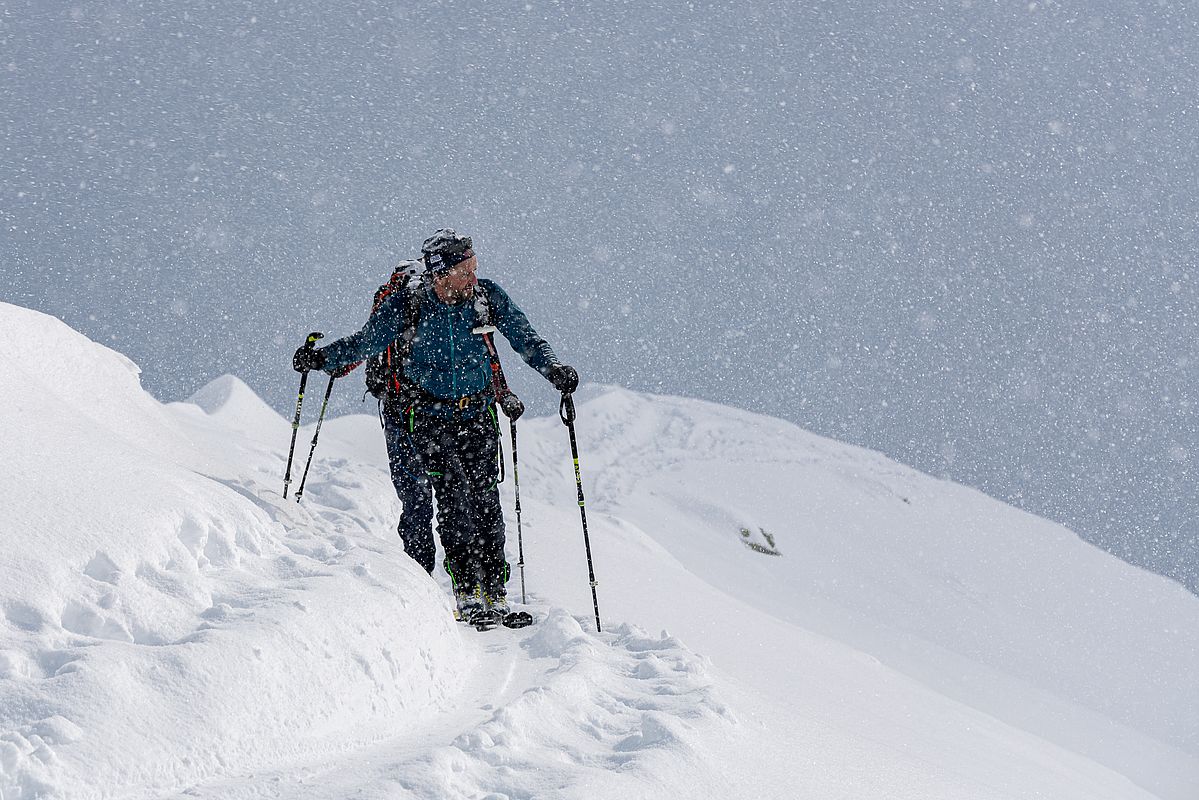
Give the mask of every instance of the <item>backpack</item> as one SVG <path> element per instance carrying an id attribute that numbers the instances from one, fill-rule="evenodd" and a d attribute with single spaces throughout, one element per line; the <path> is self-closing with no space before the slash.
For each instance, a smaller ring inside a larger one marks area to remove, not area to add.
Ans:
<path id="1" fill-rule="evenodd" d="M 422 301 L 432 287 L 426 275 L 418 273 L 420 262 L 406 261 L 397 266 L 389 281 L 376 291 L 372 308 L 372 315 L 388 297 L 397 292 L 406 292 L 401 333 L 383 352 L 370 356 L 365 363 L 365 379 L 367 391 L 381 401 L 389 396 L 395 398 L 402 397 L 411 386 L 403 375 L 402 365 L 409 355 L 419 322 Z M 489 350 L 494 357 L 494 348 L 489 331 L 493 331 L 490 299 L 480 283 L 474 294 L 474 307 L 477 317 L 476 332 L 483 333 Z M 493 374 L 498 368 L 498 355 L 492 363 Z"/>

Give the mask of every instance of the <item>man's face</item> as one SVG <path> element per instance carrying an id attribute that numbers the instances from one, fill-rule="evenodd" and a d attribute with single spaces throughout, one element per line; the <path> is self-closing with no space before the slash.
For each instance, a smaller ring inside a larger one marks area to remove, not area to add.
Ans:
<path id="1" fill-rule="evenodd" d="M 434 288 L 442 299 L 450 302 L 454 302 L 471 297 L 474 288 L 477 284 L 477 259 L 472 253 L 471 257 L 442 272 L 438 273 L 434 278 Z"/>

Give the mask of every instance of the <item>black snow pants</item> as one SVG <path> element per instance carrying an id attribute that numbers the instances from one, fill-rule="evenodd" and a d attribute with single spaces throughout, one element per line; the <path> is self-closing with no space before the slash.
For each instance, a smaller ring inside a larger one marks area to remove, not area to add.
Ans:
<path id="1" fill-rule="evenodd" d="M 419 563 L 430 574 L 435 570 L 436 550 L 432 527 L 433 515 L 433 492 L 422 456 L 414 439 L 415 415 L 399 401 L 390 396 L 383 402 L 381 410 L 392 480 L 403 509 L 398 525 L 398 532 L 404 544 L 406 553 Z"/>
<path id="2" fill-rule="evenodd" d="M 497 482 L 499 434 L 493 405 L 488 404 L 472 416 L 445 418 L 422 414 L 417 408 L 411 433 L 435 492 L 439 535 L 446 554 L 446 568 L 457 590 L 473 591 L 476 586 L 494 598 L 504 596 L 507 567 L 504 553 L 505 529 Z"/>

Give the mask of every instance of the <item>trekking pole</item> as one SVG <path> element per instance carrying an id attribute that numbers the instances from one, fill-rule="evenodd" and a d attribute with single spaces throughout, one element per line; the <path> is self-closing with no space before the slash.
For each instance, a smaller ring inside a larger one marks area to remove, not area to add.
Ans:
<path id="1" fill-rule="evenodd" d="M 288 489 L 291 481 L 291 470 L 296 442 L 301 416 L 301 412 L 308 375 L 308 371 L 302 371 L 301 375 L 295 415 L 292 425 L 292 431 L 287 464 L 285 474 L 283 497 L 287 498 Z M 319 332 L 311 332 L 304 343 L 304 349 L 313 349 L 317 340 L 323 338 L 323 334 Z"/>
<path id="2" fill-rule="evenodd" d="M 526 409 L 520 400 L 508 387 L 492 336 L 497 329 L 490 325 L 481 325 L 471 332 L 481 335 L 488 351 L 492 377 L 492 386 L 497 404 L 509 419 L 512 444 L 513 478 L 515 497 L 515 507 L 518 530 L 518 564 L 521 580 L 521 604 L 527 604 L 526 599 L 523 546 L 523 537 L 519 488 L 516 422 Z M 500 458 L 501 472 L 503 465 L 502 452 Z"/>
<path id="3" fill-rule="evenodd" d="M 581 477 L 580 464 L 574 422 L 576 414 L 572 395 L 564 392 L 560 408 L 560 416 L 564 424 L 568 427 L 571 450 L 574 466 L 583 533 L 597 632 L 601 631 L 597 594 L 596 590 L 597 582 L 595 578 L 586 517 L 584 495 Z"/>
<path id="4" fill-rule="evenodd" d="M 510 421 L 513 468 L 513 481 L 515 497 L 515 508 L 518 530 L 518 563 L 521 579 L 521 604 L 527 603 L 526 599 L 521 508 L 519 492 L 518 459 L 516 421 L 524 413 L 525 407 L 518 397 L 508 389 L 489 335 L 484 337 L 493 355 L 493 383 L 496 393 L 498 405 Z"/>
<path id="5" fill-rule="evenodd" d="M 513 475 L 513 481 L 515 496 L 515 508 L 518 530 L 518 567 L 520 571 L 521 585 L 521 603 L 526 605 L 525 578 L 524 568 L 523 541 L 519 487 L 516 424 L 515 419 L 510 419 L 510 426 L 512 445 Z"/>
<path id="6" fill-rule="evenodd" d="M 307 475 L 312 462 L 320 431 L 336 377 L 331 375 L 328 384 L 311 444 L 311 448 L 299 487 L 295 498 L 297 503 L 301 500 Z"/>

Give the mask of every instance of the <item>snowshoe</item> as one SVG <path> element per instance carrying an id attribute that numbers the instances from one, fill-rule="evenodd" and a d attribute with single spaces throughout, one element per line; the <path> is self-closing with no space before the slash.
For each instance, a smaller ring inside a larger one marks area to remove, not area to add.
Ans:
<path id="1" fill-rule="evenodd" d="M 469 621 L 477 630 L 484 631 L 492 629 L 502 624 L 504 620 L 504 616 L 495 610 L 484 609 L 480 609 Z"/>
<path id="2" fill-rule="evenodd" d="M 507 602 L 505 594 L 502 590 L 498 592 L 481 592 L 482 610 L 474 619 L 472 623 L 479 630 L 488 630 L 506 623 L 506 619 L 510 614 L 510 609 Z"/>
<path id="3" fill-rule="evenodd" d="M 510 612 L 503 616 L 502 620 L 502 624 L 506 627 L 514 629 L 518 628 L 522 628 L 533 624 L 535 620 L 529 612 L 519 611 Z"/>

